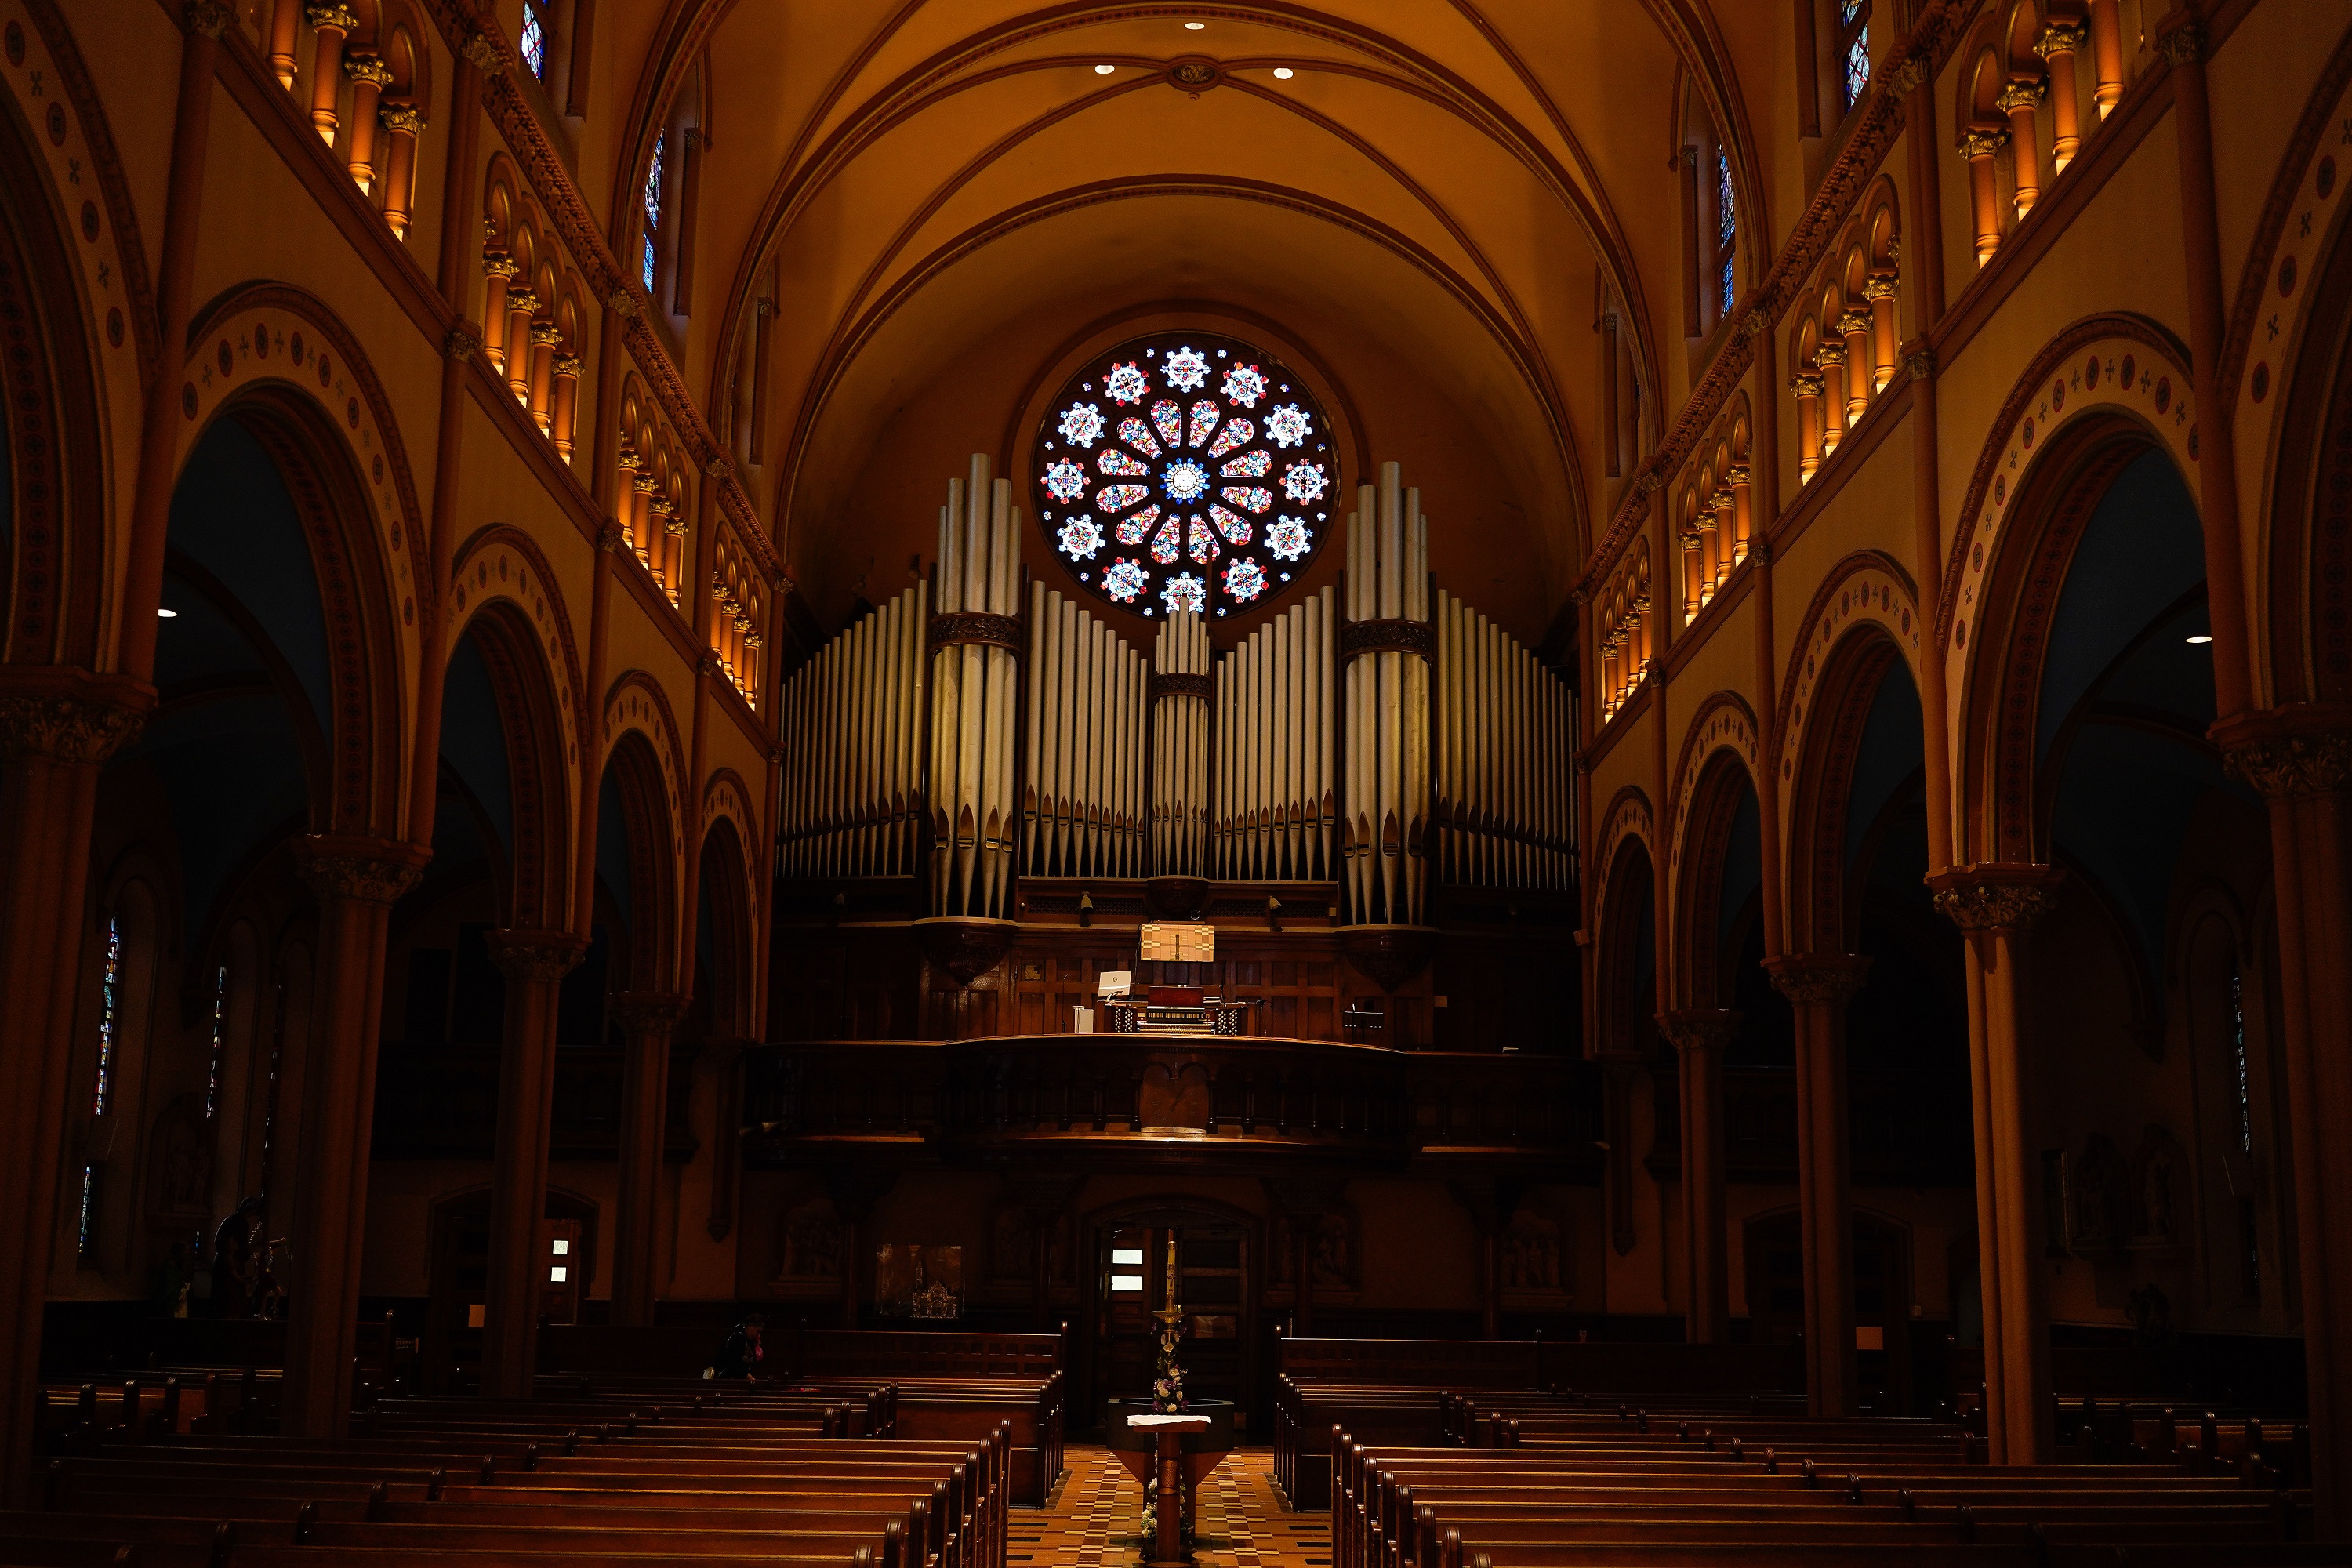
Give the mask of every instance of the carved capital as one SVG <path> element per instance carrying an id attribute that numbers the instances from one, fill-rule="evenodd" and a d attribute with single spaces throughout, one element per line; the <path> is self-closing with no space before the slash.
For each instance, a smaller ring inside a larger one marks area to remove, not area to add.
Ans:
<path id="1" fill-rule="evenodd" d="M 155 700 L 153 689 L 120 677 L 101 676 L 67 667 L 21 666 L 0 674 L 0 762 L 35 756 L 67 764 L 102 763 L 138 735 Z"/>
<path id="2" fill-rule="evenodd" d="M 1776 958 L 1764 965 L 1764 973 L 1771 977 L 1773 990 L 1787 997 L 1791 1006 L 1844 1006 L 1870 973 L 1870 960 L 1853 953 L 1825 952 L 1818 953 L 1792 953 L 1785 958 Z"/>
<path id="3" fill-rule="evenodd" d="M 2053 908 L 2063 875 L 2053 868 L 2036 864 L 1984 863 L 1957 868 L 1927 878 L 1937 909 L 1963 932 L 2027 931 Z"/>
<path id="4" fill-rule="evenodd" d="M 641 313 L 642 305 L 636 295 L 624 283 L 612 289 L 605 298 L 605 306 L 614 313 L 624 318 L 634 318 Z"/>
<path id="5" fill-rule="evenodd" d="M 1992 157 L 2010 142 L 2010 132 L 2005 128 L 1971 128 L 1964 132 L 1958 144 L 1958 151 L 1969 160 Z"/>
<path id="6" fill-rule="evenodd" d="M 458 54 L 465 62 L 492 76 L 503 74 L 509 69 L 509 62 L 505 52 L 497 40 L 486 33 L 477 32 L 468 35 L 459 47 Z"/>
<path id="7" fill-rule="evenodd" d="M 1843 368 L 1847 360 L 1847 351 L 1843 343 L 1832 338 L 1822 342 L 1816 351 L 1815 359 L 1818 365 L 1823 368 Z"/>
<path id="8" fill-rule="evenodd" d="M 379 122 L 389 132 L 415 135 L 421 133 L 428 122 L 427 116 L 415 104 L 394 101 L 382 104 L 378 110 Z"/>
<path id="9" fill-rule="evenodd" d="M 1865 300 L 1874 302 L 1882 300 L 1895 300 L 1898 295 L 1897 279 L 1895 275 L 1886 273 L 1874 273 L 1865 281 L 1863 292 Z"/>
<path id="10" fill-rule="evenodd" d="M 481 350 L 482 344 L 479 335 L 471 323 L 461 321 L 450 328 L 444 337 L 443 351 L 446 358 L 461 362 L 468 360 Z"/>
<path id="11" fill-rule="evenodd" d="M 2352 710 L 2326 705 L 2300 705 L 2236 717 L 2212 727 L 2211 738 L 2223 749 L 2225 771 L 2271 801 L 2352 793 Z"/>
<path id="12" fill-rule="evenodd" d="M 327 3 L 314 3 L 306 6 L 304 16 L 309 25 L 315 29 L 349 33 L 359 26 L 357 16 L 348 6 L 328 0 Z"/>
<path id="13" fill-rule="evenodd" d="M 1896 96 L 1908 96 L 1928 79 L 1930 59 L 1923 53 L 1906 53 L 1890 63 L 1883 71 L 1880 79 L 1885 90 Z"/>
<path id="14" fill-rule="evenodd" d="M 1791 392 L 1801 398 L 1821 396 L 1824 391 L 1825 384 L 1821 374 L 1808 371 L 1801 371 L 1791 375 L 1789 383 Z"/>
<path id="15" fill-rule="evenodd" d="M 395 79 L 393 72 L 377 55 L 355 52 L 345 54 L 342 63 L 343 74 L 355 83 L 373 84 L 380 89 Z"/>
<path id="16" fill-rule="evenodd" d="M 626 537 L 618 523 L 608 519 L 602 525 L 597 535 L 596 543 L 598 550 L 607 552 L 617 552 L 624 548 Z"/>
<path id="17" fill-rule="evenodd" d="M 1769 541 L 1759 534 L 1750 539 L 1746 556 L 1747 560 L 1769 567 L 1773 559 L 1773 552 Z"/>
<path id="18" fill-rule="evenodd" d="M 733 476 L 734 467 L 731 458 L 724 454 L 716 454 L 707 458 L 703 464 L 703 471 L 708 479 L 722 481 Z"/>
<path id="19" fill-rule="evenodd" d="M 1751 482 L 1751 469 L 1748 464 L 1742 462 L 1727 465 L 1724 476 L 1726 484 L 1735 492 L 1738 489 L 1749 486 Z"/>
<path id="20" fill-rule="evenodd" d="M 2057 56 L 2070 56 L 2080 51 L 2086 41 L 2086 30 L 2079 21 L 2053 20 L 2047 25 L 2034 45 L 2034 53 L 2046 60 Z"/>
<path id="21" fill-rule="evenodd" d="M 1870 311 L 1860 308 L 1850 308 L 1840 314 L 1835 322 L 1836 331 L 1848 336 L 1864 333 L 1871 330 L 1873 322 Z"/>
<path id="22" fill-rule="evenodd" d="M 430 858 L 430 851 L 402 841 L 359 835 L 312 835 L 294 841 L 293 852 L 300 875 L 320 901 L 343 900 L 390 906 L 415 886 Z"/>
<path id="23" fill-rule="evenodd" d="M 1656 1016 L 1659 1027 L 1682 1055 L 1722 1050 L 1737 1037 L 1745 1017 L 1740 1012 L 1732 1009 L 1706 1008 L 1664 1011 Z"/>
<path id="24" fill-rule="evenodd" d="M 2177 67 L 2203 60 L 2208 53 L 2208 37 L 2201 24 L 2185 13 L 2176 13 L 2183 19 L 2161 32 L 2154 41 L 2157 48 L 2171 65 Z"/>
<path id="25" fill-rule="evenodd" d="M 552 358 L 551 366 L 553 375 L 575 380 L 581 376 L 584 370 L 584 362 L 577 356 L 564 353 L 556 353 Z"/>
<path id="26" fill-rule="evenodd" d="M 2012 81 L 2003 89 L 1996 100 L 1996 107 L 2005 113 L 2012 113 L 2021 109 L 2034 109 L 2043 101 L 2047 92 L 2047 81 L 2039 79 L 2028 81 Z"/>
<path id="27" fill-rule="evenodd" d="M 563 338 L 562 329 L 552 322 L 534 321 L 530 326 L 529 333 L 530 342 L 535 346 L 553 348 L 561 344 Z"/>
<path id="28" fill-rule="evenodd" d="M 1753 305 L 1739 317 L 1735 331 L 1739 337 L 1751 340 L 1760 336 L 1769 324 L 1767 312 L 1758 305 Z"/>
<path id="29" fill-rule="evenodd" d="M 485 275 L 510 279 L 520 274 L 520 265 L 507 251 L 496 249 L 486 250 L 483 261 Z"/>
<path id="30" fill-rule="evenodd" d="M 1685 552 L 1698 551 L 1703 542 L 1701 532 L 1696 527 L 1685 528 L 1677 533 L 1677 543 Z"/>
<path id="31" fill-rule="evenodd" d="M 542 308 L 542 300 L 530 289 L 510 289 L 506 298 L 506 309 L 512 313 L 534 314 Z"/>
<path id="32" fill-rule="evenodd" d="M 631 991 L 613 994 L 606 1002 L 606 1011 L 625 1036 L 667 1035 L 687 1014 L 690 999 L 679 994 L 654 991 Z"/>
<path id="33" fill-rule="evenodd" d="M 580 962 L 589 945 L 584 939 L 567 932 L 528 929 L 511 929 L 489 931 L 485 938 L 490 961 L 510 983 L 556 984 Z"/>
<path id="34" fill-rule="evenodd" d="M 1931 347 L 1921 342 L 1907 349 L 1903 357 L 1904 368 L 1912 380 L 1922 381 L 1932 378 L 1937 370 L 1937 357 Z"/>
<path id="35" fill-rule="evenodd" d="M 183 12 L 184 26 L 188 32 L 216 39 L 222 35 L 233 18 L 229 6 L 222 0 L 189 0 Z"/>

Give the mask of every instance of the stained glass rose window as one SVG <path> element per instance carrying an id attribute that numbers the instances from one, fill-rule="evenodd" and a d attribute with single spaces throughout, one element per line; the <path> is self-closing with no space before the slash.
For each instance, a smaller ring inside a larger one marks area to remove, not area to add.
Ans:
<path id="1" fill-rule="evenodd" d="M 1036 508 L 1051 546 L 1087 586 L 1119 606 L 1150 616 L 1188 608 L 1218 616 L 1276 599 L 1322 545 L 1341 478 L 1328 420 L 1309 389 L 1276 359 L 1239 340 L 1196 332 L 1173 332 L 1136 340 L 1090 360 L 1067 382 L 1043 418 L 1031 464 Z"/>

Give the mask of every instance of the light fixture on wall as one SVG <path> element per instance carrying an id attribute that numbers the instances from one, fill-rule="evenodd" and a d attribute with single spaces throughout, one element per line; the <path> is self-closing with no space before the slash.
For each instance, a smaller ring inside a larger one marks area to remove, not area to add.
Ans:
<path id="1" fill-rule="evenodd" d="M 1206 23 L 1199 21 L 1189 21 L 1183 24 L 1186 30 L 1194 31 L 1205 30 Z"/>
<path id="2" fill-rule="evenodd" d="M 2188 644 L 2197 646 L 2210 644 L 2213 639 L 2210 633 L 2201 633 L 2189 636 L 2185 639 Z"/>
<path id="3" fill-rule="evenodd" d="M 1112 64 L 1097 64 L 1094 68 L 1095 74 L 1101 75 L 1108 75 L 1113 74 L 1116 68 Z"/>
<path id="4" fill-rule="evenodd" d="M 1292 68 L 1285 67 L 1278 67 L 1274 69 L 1273 74 L 1276 79 L 1288 80 L 1293 79 L 1295 72 Z"/>
<path id="5" fill-rule="evenodd" d="M 179 612 L 172 608 L 160 606 L 157 612 L 159 618 L 177 618 Z"/>

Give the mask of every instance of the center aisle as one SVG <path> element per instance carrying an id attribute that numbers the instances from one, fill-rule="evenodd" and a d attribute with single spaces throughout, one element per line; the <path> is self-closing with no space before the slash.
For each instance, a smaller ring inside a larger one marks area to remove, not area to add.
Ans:
<path id="1" fill-rule="evenodd" d="M 1009 1522 L 1008 1568 L 1127 1568 L 1137 1562 L 1144 1524 L 1140 1487 L 1105 1447 L 1073 1445 L 1066 1451 L 1066 1473 L 1050 1505 L 1044 1510 L 1013 1509 Z M 1288 1513 L 1273 1485 L 1271 1450 L 1256 1449 L 1231 1453 L 1204 1482 L 1196 1508 L 1197 1568 L 1329 1568 L 1328 1516 L 1321 1512 Z"/>

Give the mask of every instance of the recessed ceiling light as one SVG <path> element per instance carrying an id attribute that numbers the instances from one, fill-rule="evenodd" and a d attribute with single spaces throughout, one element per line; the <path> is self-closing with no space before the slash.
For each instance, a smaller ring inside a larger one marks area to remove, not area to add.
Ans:
<path id="1" fill-rule="evenodd" d="M 2211 643 L 2213 637 L 2209 634 L 2198 634 L 2188 637 L 2185 641 L 2191 645 L 2204 645 Z"/>
<path id="2" fill-rule="evenodd" d="M 1204 29 L 1206 26 L 1205 22 L 1194 21 L 1190 21 L 1183 24 L 1186 30 L 1197 31 Z"/>
<path id="3" fill-rule="evenodd" d="M 1096 74 L 1100 75 L 1112 75 L 1116 68 L 1109 64 L 1098 64 L 1093 68 Z"/>
<path id="4" fill-rule="evenodd" d="M 1292 79 L 1295 74 L 1294 70 L 1287 67 L 1279 67 L 1275 68 L 1273 74 L 1277 79 L 1286 80 Z"/>
<path id="5" fill-rule="evenodd" d="M 159 607 L 157 614 L 160 618 L 176 618 L 179 613 L 175 610 L 168 607 Z"/>

